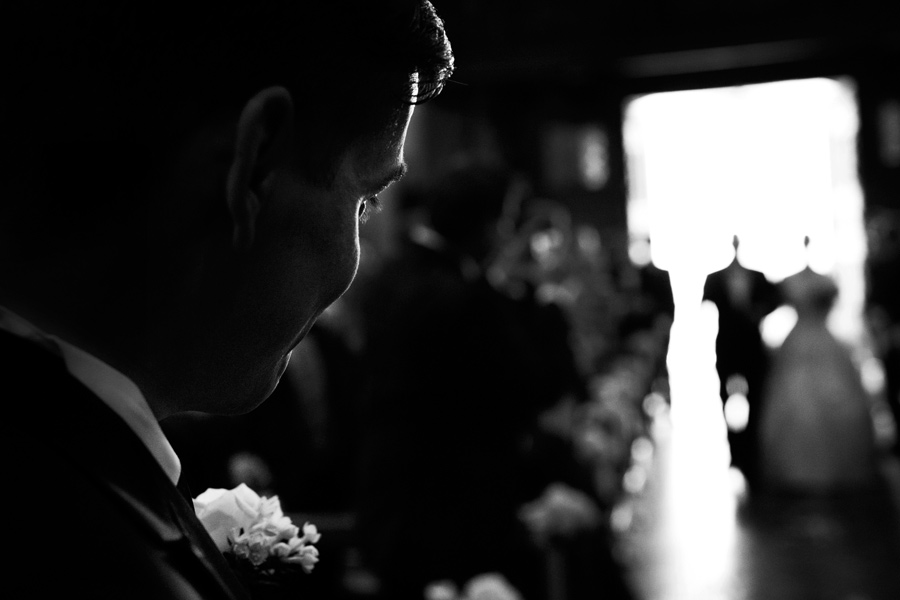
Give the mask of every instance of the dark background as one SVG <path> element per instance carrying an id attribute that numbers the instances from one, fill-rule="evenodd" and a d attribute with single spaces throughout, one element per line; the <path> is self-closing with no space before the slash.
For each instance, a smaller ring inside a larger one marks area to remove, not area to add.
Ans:
<path id="1" fill-rule="evenodd" d="M 622 110 L 628 97 L 643 93 L 744 84 L 807 77 L 848 77 L 855 83 L 860 110 L 859 171 L 868 214 L 883 218 L 875 266 L 878 271 L 899 273 L 896 212 L 900 207 L 900 168 L 880 161 L 878 111 L 885 102 L 900 100 L 900 24 L 897 3 L 870 0 L 827 2 L 798 0 L 723 2 L 716 0 L 634 0 L 627 2 L 519 0 L 434 0 L 457 56 L 457 71 L 443 94 L 421 109 L 415 124 L 425 132 L 407 148 L 411 181 L 426 177 L 451 153 L 461 151 L 499 155 L 531 176 L 539 193 L 568 205 L 576 221 L 585 221 L 599 228 L 606 242 L 623 250 L 627 240 L 626 212 L 627 182 L 621 136 Z M 599 125 L 608 134 L 610 179 L 600 190 L 582 189 L 574 179 L 567 186 L 546 167 L 548 130 Z M 885 214 L 893 216 L 886 227 L 883 222 Z M 897 292 L 874 290 L 883 295 Z"/>

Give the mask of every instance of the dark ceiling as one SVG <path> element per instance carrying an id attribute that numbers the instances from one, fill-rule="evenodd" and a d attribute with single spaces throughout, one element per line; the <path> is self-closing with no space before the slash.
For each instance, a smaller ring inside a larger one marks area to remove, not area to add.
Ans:
<path id="1" fill-rule="evenodd" d="M 638 77 L 670 70 L 702 68 L 705 60 L 710 66 L 801 59 L 809 55 L 850 54 L 861 56 L 898 55 L 900 23 L 888 6 L 900 7 L 900 1 L 868 0 L 847 1 L 769 0 L 730 2 L 719 0 L 639 0 L 608 2 L 596 0 L 432 0 L 443 18 L 457 58 L 457 79 L 464 82 L 495 83 L 578 80 L 598 74 L 619 77 Z"/>

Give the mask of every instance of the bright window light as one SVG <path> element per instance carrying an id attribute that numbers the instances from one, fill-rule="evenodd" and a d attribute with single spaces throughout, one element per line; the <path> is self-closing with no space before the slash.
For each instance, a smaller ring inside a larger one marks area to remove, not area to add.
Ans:
<path id="1" fill-rule="evenodd" d="M 671 396 L 670 420 L 671 470 L 661 543 L 672 548 L 674 578 L 684 599 L 711 595 L 716 576 L 740 559 L 735 516 L 741 492 L 729 470 L 727 430 L 744 428 L 750 415 L 741 382 L 728 382 L 732 399 L 724 413 L 715 366 L 716 306 L 701 301 L 706 274 L 724 267 L 734 258 L 733 235 L 740 236 L 739 260 L 747 267 L 759 270 L 776 282 L 806 266 L 835 277 L 840 293 L 829 324 L 836 335 L 852 339 L 862 332 L 864 237 L 862 194 L 856 176 L 857 109 L 853 84 L 845 80 L 817 78 L 745 86 L 653 94 L 631 99 L 625 106 L 624 136 L 629 184 L 628 223 L 632 243 L 629 254 L 638 265 L 650 261 L 669 272 L 676 307 L 667 356 Z M 763 337 L 770 346 L 779 345 L 796 320 L 796 314 L 787 309 L 778 311 L 763 326 Z M 811 238 L 808 249 L 804 247 L 804 236 Z"/>
<path id="2" fill-rule="evenodd" d="M 715 325 L 709 327 L 711 313 L 699 309 L 705 275 L 726 266 L 734 257 L 733 235 L 740 236 L 739 260 L 747 267 L 760 270 L 775 283 L 807 266 L 834 277 L 841 291 L 829 324 L 836 335 L 852 342 L 861 337 L 863 327 L 865 236 L 862 193 L 856 174 L 857 107 L 853 82 L 845 79 L 815 78 L 730 87 L 650 94 L 630 99 L 625 106 L 624 136 L 629 182 L 628 221 L 632 257 L 642 263 L 648 258 L 670 274 L 677 309 L 669 349 L 673 425 L 691 428 L 723 417 L 714 365 Z M 763 329 L 768 344 L 778 345 L 793 324 L 790 314 L 780 310 Z M 693 430 L 684 436 L 707 450 L 711 439 L 721 441 L 726 425 L 717 423 L 704 434 Z M 804 236 L 811 238 L 808 248 L 804 247 Z"/>
<path id="3" fill-rule="evenodd" d="M 626 108 L 625 143 L 628 156 L 630 193 L 628 211 L 629 226 L 633 239 L 652 239 L 654 263 L 663 268 L 686 266 L 710 272 L 730 262 L 732 234 L 741 236 L 741 261 L 778 281 L 806 265 L 803 236 L 810 235 L 809 259 L 816 271 L 832 273 L 838 268 L 838 258 L 858 264 L 863 256 L 862 197 L 856 177 L 855 136 L 858 128 L 854 86 L 847 81 L 818 78 L 721 88 L 653 94 L 631 99 Z M 842 255 L 850 249 L 852 257 Z"/>

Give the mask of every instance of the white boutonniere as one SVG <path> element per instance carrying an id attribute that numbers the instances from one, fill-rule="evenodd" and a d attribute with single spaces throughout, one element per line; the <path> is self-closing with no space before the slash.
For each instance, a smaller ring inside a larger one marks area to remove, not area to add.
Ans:
<path id="1" fill-rule="evenodd" d="M 218 547 L 236 570 L 245 572 L 249 571 L 262 575 L 275 575 L 287 569 L 299 567 L 306 573 L 311 572 L 319 559 L 318 549 L 313 545 L 322 537 L 315 525 L 306 522 L 301 529 L 293 524 L 290 518 L 283 514 L 278 497 L 261 497 L 243 483 L 231 490 L 211 488 L 199 495 L 193 502 L 196 514 Z"/>

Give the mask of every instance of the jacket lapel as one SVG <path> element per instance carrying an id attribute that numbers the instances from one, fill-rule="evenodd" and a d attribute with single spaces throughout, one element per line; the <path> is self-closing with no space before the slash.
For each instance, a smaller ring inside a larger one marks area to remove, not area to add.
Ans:
<path id="1" fill-rule="evenodd" d="M 41 422 L 46 443 L 41 452 L 56 452 L 63 460 L 72 462 L 89 479 L 110 494 L 123 511 L 144 533 L 149 543 L 164 550 L 174 568 L 208 597 L 238 600 L 247 598 L 246 592 L 194 513 L 192 504 L 168 478 L 146 447 L 118 415 L 66 371 L 60 358 L 29 342 L 0 331 L 0 357 L 26 380 L 38 381 L 40 401 L 16 407 L 15 421 L 22 423 Z"/>

